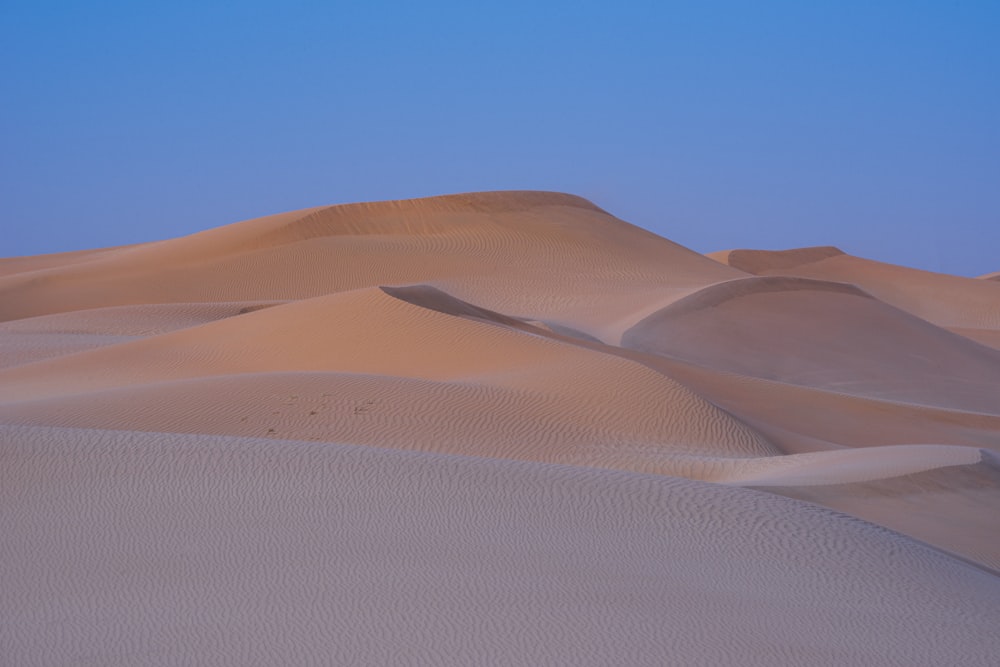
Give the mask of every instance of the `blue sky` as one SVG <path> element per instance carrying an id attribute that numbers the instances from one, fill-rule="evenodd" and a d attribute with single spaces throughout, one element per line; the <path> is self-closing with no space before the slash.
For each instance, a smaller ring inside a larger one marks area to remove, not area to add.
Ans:
<path id="1" fill-rule="evenodd" d="M 1000 1 L 857 1 L 539 2 L 260 2 L 60 2 L 5 0 L 0 4 L 0 54 L 6 67 L 0 81 L 0 181 L 3 222 L 0 257 L 159 240 L 270 213 L 324 204 L 500 189 L 565 190 L 591 199 L 614 214 L 701 252 L 736 247 L 777 248 L 830 243 L 864 257 L 971 276 L 1000 269 Z"/>

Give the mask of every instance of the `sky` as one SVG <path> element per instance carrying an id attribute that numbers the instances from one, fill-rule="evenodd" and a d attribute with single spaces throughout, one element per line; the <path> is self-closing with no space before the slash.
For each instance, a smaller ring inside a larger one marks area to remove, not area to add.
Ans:
<path id="1" fill-rule="evenodd" d="M 701 252 L 726 249 L 835 245 L 852 254 L 929 270 L 972 276 L 1000 269 L 1000 0 L 626 1 L 345 2 L 304 0 L 221 2 L 89 2 L 0 0 L 0 216 L 0 256 L 38 254 L 171 238 L 254 217 L 312 206 L 488 190 L 554 190 L 579 194 L 624 219 Z"/>

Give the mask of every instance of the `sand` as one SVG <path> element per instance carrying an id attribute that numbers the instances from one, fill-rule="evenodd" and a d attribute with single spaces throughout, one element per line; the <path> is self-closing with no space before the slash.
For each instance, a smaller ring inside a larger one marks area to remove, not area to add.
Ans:
<path id="1" fill-rule="evenodd" d="M 365 664 L 702 665 L 995 664 L 1000 645 L 1000 283 L 946 276 L 851 257 L 831 247 L 775 252 L 740 250 L 704 256 L 617 219 L 581 198 L 554 193 L 500 192 L 316 208 L 231 224 L 187 237 L 114 248 L 0 260 L 0 602 L 0 663 L 16 665 Z"/>
<path id="2" fill-rule="evenodd" d="M 853 284 L 883 301 L 944 328 L 993 339 L 1000 327 L 1000 285 L 996 281 L 946 275 L 893 265 L 848 255 L 834 247 L 821 247 L 772 252 L 740 250 L 714 253 L 713 257 L 730 266 L 760 276 L 774 275 L 795 276 Z"/>

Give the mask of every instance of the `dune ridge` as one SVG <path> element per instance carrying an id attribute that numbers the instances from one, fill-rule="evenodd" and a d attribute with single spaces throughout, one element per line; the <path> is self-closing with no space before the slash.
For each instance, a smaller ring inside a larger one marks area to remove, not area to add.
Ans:
<path id="1" fill-rule="evenodd" d="M 756 275 L 783 275 L 850 283 L 862 288 L 879 299 L 942 327 L 994 331 L 1000 328 L 1000 286 L 993 281 L 947 275 L 884 263 L 854 256 L 821 248 L 785 251 L 732 251 L 713 254 L 715 258 L 725 264 Z M 788 263 L 786 256 L 807 257 L 808 261 Z"/>
<path id="2" fill-rule="evenodd" d="M 188 236 L 121 247 L 0 260 L 0 581 L 0 662 L 19 665 L 106 664 L 615 664 L 992 664 L 1000 650 L 1000 463 L 1000 286 L 993 280 L 945 276 L 853 257 L 832 246 L 781 251 L 731 250 L 704 256 L 616 218 L 583 198 L 548 192 L 483 192 L 408 200 L 316 207 L 230 224 Z"/>

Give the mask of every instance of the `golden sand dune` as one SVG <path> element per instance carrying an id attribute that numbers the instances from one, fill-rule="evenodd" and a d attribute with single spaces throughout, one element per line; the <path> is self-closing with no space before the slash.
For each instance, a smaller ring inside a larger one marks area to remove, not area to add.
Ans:
<path id="1" fill-rule="evenodd" d="M 37 257 L 0 259 L 0 567 L 4 574 L 2 664 L 730 664 L 993 664 L 1000 649 L 1000 522 L 1000 286 L 992 281 L 942 276 L 850 257 L 833 248 L 718 253 L 712 260 L 615 218 L 583 199 L 554 193 L 506 192 L 315 208 L 245 221 L 179 239 Z"/>
<path id="2" fill-rule="evenodd" d="M 35 271 L 21 264 L 22 271 L 0 278 L 0 320 L 107 306 L 156 303 L 301 299 L 378 285 L 433 283 L 456 296 L 496 310 L 524 315 L 604 324 L 645 305 L 644 295 L 659 290 L 699 286 L 743 274 L 612 217 L 580 198 L 548 193 L 488 193 L 402 202 L 351 205 L 313 209 L 252 220 L 172 240 L 123 248 L 54 266 L 47 260 Z"/>

